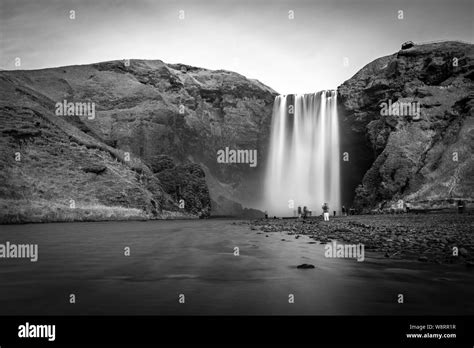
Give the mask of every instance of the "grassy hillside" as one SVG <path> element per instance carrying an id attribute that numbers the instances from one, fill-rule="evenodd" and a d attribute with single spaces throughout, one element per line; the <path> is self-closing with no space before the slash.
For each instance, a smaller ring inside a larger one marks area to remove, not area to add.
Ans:
<path id="1" fill-rule="evenodd" d="M 136 156 L 130 153 L 130 159 L 126 158 L 125 152 L 110 146 L 81 130 L 75 123 L 82 121 L 75 115 L 71 121 L 53 114 L 54 101 L 40 93 L 0 73 L 0 85 L 2 93 L 2 100 L 0 104 L 0 179 L 3 183 L 0 187 L 0 222 L 7 223 L 60 221 L 77 221 L 137 219 L 180 217 L 196 217 L 199 212 L 196 206 L 188 206 L 183 209 L 179 208 L 177 198 L 164 191 L 159 180 L 148 167 Z M 188 174 L 196 180 L 204 180 Z"/>

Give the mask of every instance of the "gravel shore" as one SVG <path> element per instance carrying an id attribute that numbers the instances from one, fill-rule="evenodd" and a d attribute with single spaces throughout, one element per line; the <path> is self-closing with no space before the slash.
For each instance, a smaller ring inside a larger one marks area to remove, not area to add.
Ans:
<path id="1" fill-rule="evenodd" d="M 470 267 L 474 267 L 474 215 L 442 214 L 403 214 L 399 215 L 360 215 L 331 218 L 329 222 L 325 222 L 319 216 L 308 219 L 265 219 L 251 221 L 250 226 L 251 230 L 260 230 L 256 233 L 285 232 L 289 235 L 294 235 L 296 239 L 301 235 L 306 235 L 322 244 L 328 243 L 335 239 L 338 243 L 356 244 L 361 243 L 365 245 L 365 250 L 369 252 L 381 252 L 386 258 L 403 259 L 414 259 L 423 262 L 446 263 L 460 263 Z M 453 254 L 457 247 L 458 255 Z"/>

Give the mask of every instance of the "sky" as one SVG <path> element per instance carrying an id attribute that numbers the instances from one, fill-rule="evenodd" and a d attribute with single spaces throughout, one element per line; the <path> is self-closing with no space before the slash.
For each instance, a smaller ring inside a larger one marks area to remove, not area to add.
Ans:
<path id="1" fill-rule="evenodd" d="M 159 59 L 167 63 L 179 63 L 211 69 L 223 69 L 237 72 L 249 78 L 257 79 L 282 94 L 314 92 L 323 89 L 334 89 L 371 61 L 379 57 L 395 53 L 404 41 L 424 42 L 436 40 L 461 40 L 473 43 L 474 1 L 470 0 L 280 0 L 172 0 L 29 0 L 0 0 L 0 69 L 36 69 L 69 65 L 86 64 L 119 59 Z"/>

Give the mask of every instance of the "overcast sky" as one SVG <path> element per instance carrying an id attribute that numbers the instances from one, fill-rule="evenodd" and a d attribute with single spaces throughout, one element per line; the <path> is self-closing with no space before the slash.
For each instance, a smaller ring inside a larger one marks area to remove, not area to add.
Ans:
<path id="1" fill-rule="evenodd" d="M 255 78 L 282 94 L 314 92 L 318 90 L 335 88 L 373 59 L 396 52 L 404 41 L 411 40 L 418 42 L 447 39 L 453 39 L 473 42 L 473 0 L 467 0 L 323 0 L 302 1 L 224 0 L 165 1 L 161 0 L 80 0 L 0 0 L 0 69 L 15 69 L 15 57 L 21 58 L 21 69 L 34 69 L 129 58 L 144 59 L 159 59 L 169 63 L 180 63 L 212 69 L 232 70 L 251 78 Z M 70 19 L 70 10 L 75 11 L 75 19 Z M 403 19 L 398 19 L 399 10 L 403 10 Z M 294 11 L 294 19 L 289 19 L 289 11 Z M 184 20 L 178 17 L 184 10 Z M 343 65 L 347 56 L 348 66 Z"/>

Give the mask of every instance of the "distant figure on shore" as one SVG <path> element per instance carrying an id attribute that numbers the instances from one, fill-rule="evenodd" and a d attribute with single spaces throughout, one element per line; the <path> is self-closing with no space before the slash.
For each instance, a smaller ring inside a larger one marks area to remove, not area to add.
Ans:
<path id="1" fill-rule="evenodd" d="M 336 215 L 336 211 L 333 211 L 333 217 L 337 216 Z"/>
<path id="2" fill-rule="evenodd" d="M 342 209 L 342 214 L 343 216 L 347 216 L 347 214 L 345 206 L 343 204 Z"/>
<path id="3" fill-rule="evenodd" d="M 268 219 L 268 213 L 269 212 L 265 211 L 265 219 Z"/>
<path id="4" fill-rule="evenodd" d="M 323 211 L 324 222 L 325 221 L 329 221 L 329 208 L 327 204 L 328 203 L 324 203 L 322 207 Z"/>

